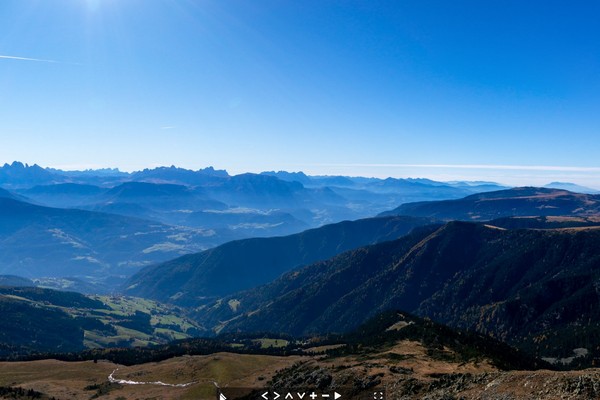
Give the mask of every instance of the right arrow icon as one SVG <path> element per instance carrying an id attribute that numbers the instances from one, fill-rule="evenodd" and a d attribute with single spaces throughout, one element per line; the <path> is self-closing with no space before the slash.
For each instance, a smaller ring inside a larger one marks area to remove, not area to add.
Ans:
<path id="1" fill-rule="evenodd" d="M 334 393 L 334 400 L 336 400 L 340 398 L 341 396 L 339 393 L 335 392 Z"/>

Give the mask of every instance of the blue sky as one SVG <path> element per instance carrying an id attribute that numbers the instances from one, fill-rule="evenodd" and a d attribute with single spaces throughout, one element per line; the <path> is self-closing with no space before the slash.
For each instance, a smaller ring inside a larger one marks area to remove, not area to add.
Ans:
<path id="1" fill-rule="evenodd" d="M 0 17 L 0 162 L 20 161 L 62 168 L 115 167 L 128 170 L 171 164 L 196 169 L 211 165 L 234 173 L 267 170 L 301 170 L 314 174 L 327 174 L 493 180 L 511 184 L 540 184 L 560 179 L 600 187 L 599 137 L 600 117 L 600 3 L 591 1 L 357 1 L 89 0 L 1 0 Z"/>

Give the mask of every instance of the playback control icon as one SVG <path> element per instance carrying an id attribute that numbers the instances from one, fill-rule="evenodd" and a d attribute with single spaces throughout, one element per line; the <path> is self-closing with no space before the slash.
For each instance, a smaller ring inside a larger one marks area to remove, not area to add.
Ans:
<path id="1" fill-rule="evenodd" d="M 338 392 L 326 393 L 318 393 L 314 391 L 308 392 L 302 392 L 298 391 L 290 392 L 285 392 L 279 393 L 275 391 L 266 391 L 261 394 L 261 398 L 265 400 L 318 400 L 316 399 L 325 400 L 325 399 L 332 400 L 337 400 L 343 397 Z"/>

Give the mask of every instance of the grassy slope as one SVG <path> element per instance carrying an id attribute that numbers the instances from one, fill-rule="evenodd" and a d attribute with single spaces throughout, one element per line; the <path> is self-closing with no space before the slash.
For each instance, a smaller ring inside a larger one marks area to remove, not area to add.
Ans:
<path id="1" fill-rule="evenodd" d="M 264 383 L 258 377 L 270 377 L 279 369 L 289 367 L 299 360 L 299 357 L 284 357 L 249 355 L 236 355 L 224 353 L 207 356 L 179 357 L 157 363 L 150 363 L 136 366 L 126 367 L 103 361 L 96 363 L 90 361 L 82 362 L 65 362 L 53 360 L 46 360 L 27 362 L 0 362 L 0 386 L 19 386 L 32 389 L 62 399 L 88 399 L 100 391 L 108 391 L 107 395 L 101 398 L 114 400 L 121 396 L 128 399 L 140 398 L 181 399 L 214 399 L 215 393 L 214 381 L 223 386 L 257 387 Z M 108 385 L 107 376 L 117 368 L 114 378 L 141 381 L 161 381 L 172 384 L 194 382 L 191 386 L 183 388 L 169 387 L 154 385 Z"/>
<path id="2" fill-rule="evenodd" d="M 120 346 L 143 346 L 168 342 L 172 340 L 189 338 L 203 332 L 200 327 L 185 317 L 179 308 L 165 305 L 149 300 L 126 297 L 86 296 L 71 292 L 61 292 L 48 289 L 0 287 L 0 308 L 6 321 L 0 328 L 0 353 L 5 356 L 10 354 L 34 351 L 74 351 L 89 348 Z"/>

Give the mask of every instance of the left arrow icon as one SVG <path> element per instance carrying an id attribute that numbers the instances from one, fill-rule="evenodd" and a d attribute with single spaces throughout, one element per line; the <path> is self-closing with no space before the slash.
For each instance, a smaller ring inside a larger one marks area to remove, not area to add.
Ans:
<path id="1" fill-rule="evenodd" d="M 268 392 L 266 392 L 261 395 L 261 396 L 263 399 L 268 400 Z"/>

